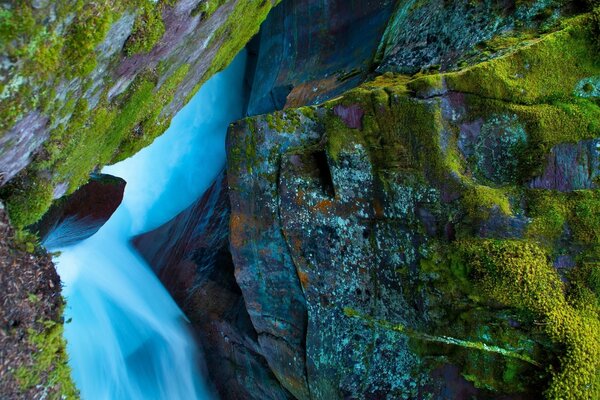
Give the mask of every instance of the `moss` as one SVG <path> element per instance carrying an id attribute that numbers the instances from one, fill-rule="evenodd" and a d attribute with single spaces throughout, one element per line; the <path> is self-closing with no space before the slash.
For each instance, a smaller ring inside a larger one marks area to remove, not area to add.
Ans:
<path id="1" fill-rule="evenodd" d="M 531 104 L 550 101 L 554 99 L 569 98 L 577 82 L 582 78 L 600 73 L 600 66 L 598 53 L 592 43 L 588 26 L 589 14 L 570 21 L 565 29 L 545 35 L 538 40 L 503 57 L 479 64 L 459 72 L 446 74 L 446 81 L 450 89 L 479 95 L 486 98 L 499 99 L 519 104 Z"/>
<path id="2" fill-rule="evenodd" d="M 200 14 L 202 19 L 206 19 L 210 18 L 215 11 L 224 4 L 225 0 L 206 0 L 200 2 L 192 11 L 193 16 Z"/>
<path id="3" fill-rule="evenodd" d="M 58 400 L 61 399 L 75 399 L 79 397 L 78 392 L 71 378 L 71 370 L 67 363 L 68 359 L 66 352 L 66 344 L 63 338 L 63 324 L 50 320 L 43 322 L 44 329 L 40 332 L 30 329 L 28 339 L 30 345 L 34 347 L 37 351 L 34 356 L 34 364 L 29 367 L 21 367 L 15 371 L 15 375 L 23 391 L 38 385 L 48 385 L 48 387 L 57 388 L 59 389 L 49 398 Z"/>
<path id="4" fill-rule="evenodd" d="M 112 17 L 107 3 L 87 3 L 77 14 L 73 23 L 69 26 L 65 40 L 64 55 L 66 61 L 67 73 L 68 77 L 82 76 L 90 73 L 96 65 L 96 59 L 95 48 L 104 38 L 110 27 L 112 21 Z"/>
<path id="5" fill-rule="evenodd" d="M 600 191 L 592 190 L 577 191 L 571 195 L 572 207 L 572 214 L 570 220 L 570 225 L 572 230 L 574 241 L 581 243 L 587 243 L 600 244 L 600 215 L 598 211 L 600 208 Z"/>
<path id="6" fill-rule="evenodd" d="M 276 112 L 267 115 L 265 117 L 268 124 L 269 128 L 274 130 L 278 132 L 292 132 L 297 129 L 300 125 L 300 119 L 297 111 L 293 110 L 288 111 Z"/>
<path id="7" fill-rule="evenodd" d="M 569 213 L 569 206 L 565 201 L 565 196 L 557 192 L 542 190 L 532 190 L 527 193 L 528 213 L 532 217 L 532 222 L 528 227 L 526 233 L 527 237 L 534 238 L 540 241 L 551 245 L 563 234 Z"/>
<path id="8" fill-rule="evenodd" d="M 600 244 L 600 217 L 597 211 L 600 207 L 600 190 L 582 190 L 566 193 L 542 190 L 532 190 L 527 193 L 527 198 L 529 205 L 529 213 L 533 220 L 527 232 L 528 236 L 552 242 L 556 241 L 568 225 L 574 244 L 583 245 L 595 245 Z"/>
<path id="9" fill-rule="evenodd" d="M 51 205 L 53 197 L 53 187 L 50 181 L 37 175 L 19 178 L 13 181 L 2 190 L 3 194 L 9 192 L 11 193 L 6 202 L 7 209 L 12 223 L 18 229 L 29 225 L 37 221 Z"/>
<path id="10" fill-rule="evenodd" d="M 124 49 L 125 53 L 129 56 L 140 53 L 148 53 L 164 35 L 165 29 L 162 17 L 163 4 L 160 2 L 153 2 L 150 0 L 145 0 L 143 3 L 135 21 L 132 32 L 125 44 Z"/>
<path id="11" fill-rule="evenodd" d="M 234 58 L 243 47 L 258 31 L 261 23 L 267 16 L 272 7 L 278 4 L 281 0 L 272 1 L 258 0 L 250 1 L 238 1 L 233 10 L 225 22 L 218 29 L 213 36 L 212 42 L 220 42 L 221 44 L 211 63 L 211 66 L 205 76 L 209 77 L 225 68 Z M 215 0 L 210 1 L 212 4 Z"/>
<path id="12" fill-rule="evenodd" d="M 21 390 L 26 391 L 34 387 L 44 389 L 50 399 L 78 399 L 79 394 L 71 378 L 71 372 L 66 351 L 66 343 L 63 337 L 63 325 L 62 318 L 64 301 L 58 301 L 57 319 L 37 320 L 34 328 L 28 328 L 26 340 L 32 351 L 31 363 L 12 371 L 20 386 Z M 30 292 L 26 298 L 34 305 L 39 304 L 42 300 L 39 296 Z"/>
<path id="13" fill-rule="evenodd" d="M 480 185 L 474 185 L 467 188 L 463 197 L 462 202 L 469 217 L 473 220 L 483 220 L 489 218 L 491 210 L 496 209 L 505 215 L 510 215 L 512 214 L 509 200 L 505 191 L 501 189 Z"/>
<path id="14" fill-rule="evenodd" d="M 414 79 L 407 83 L 407 88 L 413 92 L 416 96 L 421 97 L 429 97 L 433 95 L 438 94 L 444 89 L 444 82 L 443 75 L 439 74 L 430 74 L 428 75 L 416 75 Z"/>
<path id="15" fill-rule="evenodd" d="M 530 242 L 509 240 L 503 241 L 482 240 L 463 243 L 462 248 L 465 253 L 465 260 L 481 287 L 481 291 L 491 300 L 521 310 L 533 313 L 544 319 L 544 330 L 555 343 L 564 350 L 559 358 L 560 370 L 554 370 L 550 367 L 552 379 L 545 395 L 552 399 L 568 399 L 597 398 L 600 394 L 600 378 L 597 373 L 600 367 L 600 321 L 597 314 L 592 316 L 579 312 L 567 302 L 564 292 L 564 286 L 555 270 L 548 262 L 546 254 L 540 247 Z"/>

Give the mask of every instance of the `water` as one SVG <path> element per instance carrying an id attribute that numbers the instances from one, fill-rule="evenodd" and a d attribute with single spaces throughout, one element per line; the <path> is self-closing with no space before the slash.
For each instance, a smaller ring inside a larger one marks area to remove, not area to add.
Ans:
<path id="1" fill-rule="evenodd" d="M 198 367 L 200 352 L 193 341 L 185 317 L 156 277 L 128 243 L 132 236 L 152 229 L 169 220 L 199 197 L 207 188 L 223 166 L 225 159 L 224 139 L 228 124 L 241 117 L 244 103 L 243 80 L 246 56 L 241 53 L 228 69 L 213 77 L 173 120 L 169 130 L 149 147 L 123 162 L 104 168 L 103 172 L 122 177 L 127 181 L 123 202 L 107 223 L 94 236 L 72 247 L 64 249 L 57 260 L 58 271 L 64 284 L 63 292 L 68 301 L 64 317 L 72 322 L 65 324 L 65 334 L 74 380 L 84 400 L 100 399 L 123 400 L 145 399 L 188 400 L 209 398 L 202 381 Z"/>

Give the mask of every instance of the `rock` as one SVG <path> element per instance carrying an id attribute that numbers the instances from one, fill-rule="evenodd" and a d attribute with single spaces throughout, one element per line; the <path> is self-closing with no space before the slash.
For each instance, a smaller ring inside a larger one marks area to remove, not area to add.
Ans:
<path id="1" fill-rule="evenodd" d="M 233 263 L 229 249 L 229 218 L 230 212 L 226 174 L 222 172 L 211 187 L 192 205 L 163 226 L 133 239 L 133 245 L 150 265 L 190 320 L 205 354 L 209 380 L 221 399 L 291 399 L 290 395 L 279 383 L 269 368 L 260 351 L 256 333 L 248 315 L 241 292 L 235 280 Z"/>
<path id="2" fill-rule="evenodd" d="M 346 106 L 339 105 L 334 108 L 334 113 L 341 118 L 344 123 L 348 128 L 361 129 L 362 127 L 362 119 L 364 115 L 364 112 L 361 107 L 357 104 L 352 104 L 354 105 Z"/>
<path id="3" fill-rule="evenodd" d="M 54 250 L 73 245 L 93 235 L 106 223 L 119 206 L 123 198 L 126 183 L 123 179 L 109 175 L 96 174 L 91 177 L 90 182 L 80 188 L 75 192 L 56 201 L 43 218 L 37 223 L 29 228 L 33 232 L 37 232 L 41 243 L 49 250 Z"/>
<path id="4" fill-rule="evenodd" d="M 12 129 L 0 136 L 0 186 L 6 183 L 31 162 L 31 156 L 35 153 L 48 137 L 47 127 L 48 117 L 41 115 L 39 112 L 35 111 L 30 113 L 19 121 Z"/>
<path id="5" fill-rule="evenodd" d="M 588 39 L 576 39 L 581 26 L 577 25 L 544 37 L 535 45 L 462 72 L 409 77 L 386 74 L 321 105 L 286 110 L 244 119 L 230 127 L 227 143 L 231 212 L 231 249 L 236 277 L 262 352 L 278 380 L 297 398 L 333 399 L 352 398 L 535 398 L 553 378 L 542 366 L 560 362 L 555 355 L 564 344 L 541 333 L 514 299 L 529 290 L 523 287 L 494 297 L 480 286 L 483 277 L 474 273 L 471 259 L 461 259 L 465 246 L 504 246 L 519 249 L 554 274 L 550 260 L 558 251 L 574 260 L 580 249 L 595 263 L 598 222 L 593 211 L 599 204 L 594 190 L 564 198 L 555 192 L 528 191 L 528 176 L 546 163 L 547 152 L 562 138 L 594 136 L 597 108 L 591 104 L 581 105 L 596 111 L 564 113 L 562 105 L 513 102 L 526 86 L 531 100 L 564 89 L 559 85 L 532 86 L 539 76 L 524 73 L 543 73 L 546 80 L 561 80 L 563 72 L 546 66 L 547 56 L 535 68 L 519 61 L 547 53 L 559 41 L 565 49 L 584 48 L 592 52 Z M 496 64 L 524 71 L 518 85 L 505 86 L 505 71 Z M 581 56 L 569 82 L 596 69 Z M 566 224 L 571 227 L 578 246 L 561 246 Z M 509 268 L 524 263 L 509 251 L 499 253 Z M 588 151 L 588 141 L 578 147 L 571 144 L 571 159 Z M 498 83 L 502 99 L 478 93 L 478 85 L 492 92 Z M 532 346 L 518 354 L 511 350 L 525 341 Z M 566 98 L 575 111 L 582 99 Z M 561 371 L 573 371 L 581 367 L 561 364 Z M 551 295 L 565 299 L 562 286 Z M 449 89 L 427 90 L 427 85 Z M 522 282 L 517 274 L 509 282 Z"/>
<path id="6" fill-rule="evenodd" d="M 463 0 L 449 2 L 441 0 L 432 1 L 409 1 L 397 7 L 383 37 L 379 50 L 380 64 L 378 68 L 380 72 L 391 71 L 412 74 L 422 69 L 434 68 L 453 69 L 462 61 L 477 59 L 481 59 L 483 53 L 490 50 L 483 47 L 477 50 L 476 46 L 498 35 L 536 28 L 544 24 L 550 24 L 558 18 L 559 14 L 547 0 L 535 1 L 526 5 L 517 3 L 510 0 L 499 2 L 488 0 L 475 3 Z"/>
<path id="7" fill-rule="evenodd" d="M 338 95 L 362 82 L 371 70 L 379 42 L 395 4 L 392 0 L 363 1 L 359 0 L 309 0 L 305 1 L 285 0 L 274 9 L 262 26 L 259 34 L 250 45 L 251 55 L 256 54 L 248 73 L 248 80 L 252 87 L 247 115 L 256 115 L 280 109 L 318 103 Z"/>
<path id="8" fill-rule="evenodd" d="M 600 139 L 581 141 L 575 144 L 571 143 L 558 144 L 552 148 L 547 158 L 547 163 L 542 174 L 534 179 L 529 183 L 529 187 L 536 189 L 545 189 L 556 190 L 564 192 L 585 189 L 593 189 L 598 187 L 597 182 L 600 175 Z"/>

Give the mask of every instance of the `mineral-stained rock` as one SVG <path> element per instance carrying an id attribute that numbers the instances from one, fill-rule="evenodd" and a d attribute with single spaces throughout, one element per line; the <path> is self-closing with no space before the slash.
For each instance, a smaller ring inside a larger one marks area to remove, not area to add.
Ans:
<path id="1" fill-rule="evenodd" d="M 543 37 L 533 46 L 508 53 L 506 57 L 455 73 L 409 77 L 387 74 L 322 105 L 248 118 L 231 126 L 228 137 L 228 174 L 231 204 L 231 247 L 236 277 L 264 356 L 279 381 L 297 398 L 329 399 L 354 398 L 536 398 L 548 387 L 551 392 L 570 382 L 579 393 L 599 393 L 593 381 L 598 362 L 588 365 L 585 357 L 557 358 L 561 351 L 600 354 L 596 339 L 571 342 L 564 338 L 580 335 L 583 324 L 554 321 L 547 302 L 537 308 L 534 298 L 549 298 L 574 320 L 585 319 L 591 330 L 598 331 L 598 319 L 566 301 L 564 294 L 575 281 L 560 282 L 550 259 L 570 260 L 569 269 L 583 271 L 598 262 L 598 219 L 591 210 L 599 205 L 597 193 L 590 189 L 567 194 L 529 189 L 529 181 L 545 166 L 550 150 L 568 146 L 572 160 L 584 154 L 599 134 L 595 120 L 600 114 L 597 104 L 576 99 L 571 88 L 585 75 L 596 76 L 600 67 L 595 61 L 587 30 L 577 23 Z M 569 74 L 556 67 L 548 51 L 559 44 L 575 61 Z M 565 104 L 546 104 L 544 97 L 566 92 Z M 569 332 L 559 338 L 552 330 L 565 328 Z M 557 376 L 544 367 L 550 364 L 560 371 Z M 579 146 L 564 143 L 581 138 Z M 561 245 L 568 236 L 573 245 Z M 531 274 L 541 274 L 528 284 Z M 540 75 L 547 84 L 537 84 Z M 524 104 L 517 101 L 526 92 Z"/>
<path id="2" fill-rule="evenodd" d="M 394 71 L 404 73 L 412 73 L 432 67 L 442 69 L 455 68 L 460 61 L 485 57 L 483 53 L 490 55 L 495 49 L 482 46 L 478 48 L 474 47 L 498 35 L 538 28 L 542 26 L 552 26 L 560 16 L 559 5 L 543 0 L 534 1 L 524 4 L 510 0 L 499 2 L 487 0 L 474 3 L 467 0 L 450 1 L 438 0 L 426 1 L 410 0 L 398 5 L 384 35 L 379 51 L 380 64 L 379 71 Z"/>
<path id="3" fill-rule="evenodd" d="M 305 1 L 285 0 L 274 9 L 262 26 L 259 34 L 250 45 L 250 49 L 257 54 L 253 68 L 248 69 L 252 89 L 248 110 L 249 115 L 261 114 L 286 107 L 294 107 L 317 103 L 338 95 L 362 82 L 374 66 L 374 58 L 382 35 L 396 3 L 390 0 L 365 1 L 361 0 L 309 0 Z"/>
<path id="4" fill-rule="evenodd" d="M 556 145 L 548 156 L 547 164 L 542 175 L 530 182 L 530 187 L 537 189 L 549 189 L 563 191 L 567 191 L 597 188 L 597 181 L 600 176 L 600 139 L 581 141 L 575 144 L 568 143 Z"/>
<path id="5" fill-rule="evenodd" d="M 229 251 L 229 219 L 230 211 L 226 176 L 224 171 L 198 201 L 167 223 L 155 230 L 139 236 L 133 240 L 133 244 L 150 265 L 190 320 L 205 354 L 209 380 L 222 399 L 290 399 L 290 395 L 277 381 L 260 352 L 256 333 L 249 318 L 241 292 L 235 280 L 231 255 Z"/>
<path id="6" fill-rule="evenodd" d="M 70 246 L 91 236 L 99 230 L 108 220 L 120 205 L 123 198 L 126 183 L 123 179 L 109 175 L 98 174 L 92 176 L 90 182 L 83 186 L 74 193 L 64 197 L 57 201 L 40 221 L 30 228 L 32 232 L 37 232 L 41 241 L 47 249 L 52 250 Z"/>

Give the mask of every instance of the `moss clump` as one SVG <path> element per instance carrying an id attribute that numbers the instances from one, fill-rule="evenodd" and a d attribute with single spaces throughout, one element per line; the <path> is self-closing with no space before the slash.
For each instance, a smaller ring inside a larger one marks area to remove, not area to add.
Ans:
<path id="1" fill-rule="evenodd" d="M 162 12 L 163 4 L 160 2 L 154 2 L 145 0 L 142 5 L 139 13 L 135 21 L 132 32 L 125 44 L 124 51 L 129 56 L 140 53 L 148 53 L 164 35 L 165 29 L 162 17 Z"/>
<path id="2" fill-rule="evenodd" d="M 507 216 L 512 214 L 509 200 L 507 194 L 502 189 L 479 185 L 474 185 L 467 188 L 463 197 L 462 202 L 468 215 L 471 220 L 484 220 L 489 218 L 491 210 L 496 209 Z"/>
<path id="3" fill-rule="evenodd" d="M 206 0 L 199 3 L 192 11 L 193 16 L 200 14 L 202 19 L 208 19 L 218 8 L 224 4 L 225 0 Z"/>
<path id="4" fill-rule="evenodd" d="M 593 246 L 600 244 L 600 217 L 598 213 L 600 206 L 600 190 L 582 190 L 566 193 L 542 190 L 532 190 L 527 193 L 530 217 L 534 217 L 527 233 L 529 237 L 545 240 L 551 244 L 559 239 L 560 235 L 564 233 L 567 228 L 571 235 L 571 239 L 574 244 Z"/>
<path id="5" fill-rule="evenodd" d="M 277 131 L 278 132 L 292 132 L 297 129 L 300 125 L 300 118 L 297 112 L 293 111 L 288 112 L 282 111 L 284 112 L 277 112 L 266 115 L 266 118 L 269 128 Z"/>
<path id="6" fill-rule="evenodd" d="M 278 4 L 282 0 L 270 1 L 260 1 L 240 1 L 236 3 L 235 7 L 225 22 L 218 29 L 213 36 L 213 42 L 220 42 L 221 45 L 211 63 L 211 66 L 204 76 L 209 77 L 225 68 L 234 58 L 243 47 L 259 30 L 260 24 L 267 16 L 272 7 Z M 209 9 L 214 6 L 210 3 L 214 3 L 218 0 L 212 0 L 209 2 Z M 252 21 L 247 21 L 250 17 Z"/>
<path id="7" fill-rule="evenodd" d="M 32 175 L 30 176 L 23 176 L 13 181 L 0 191 L 0 195 L 4 196 L 8 194 L 6 204 L 12 224 L 19 229 L 29 225 L 39 220 L 50 206 L 53 199 L 53 187 L 50 181 L 38 175 Z"/>
<path id="8" fill-rule="evenodd" d="M 71 371 L 68 365 L 68 358 L 66 352 L 66 344 L 63 338 L 63 324 L 50 320 L 43 322 L 44 329 L 40 332 L 30 328 L 28 340 L 30 344 L 37 350 L 33 358 L 34 364 L 30 367 L 21 367 L 15 371 L 15 375 L 20 385 L 22 390 L 27 390 L 44 382 L 52 388 L 58 388 L 50 398 L 58 400 L 61 399 L 76 399 L 80 397 L 74 384 L 71 379 Z"/>
<path id="9" fill-rule="evenodd" d="M 536 315 L 544 320 L 544 330 L 557 346 L 564 348 L 564 352 L 559 356 L 560 368 L 557 372 L 550 367 L 552 379 L 545 395 L 552 399 L 591 399 L 600 397 L 600 378 L 597 373 L 600 368 L 600 321 L 597 314 L 592 315 L 581 312 L 570 305 L 565 297 L 564 286 L 555 270 L 548 262 L 546 254 L 538 245 L 525 241 L 504 241 L 483 240 L 462 243 L 466 263 L 471 268 L 473 276 L 479 283 L 481 290 L 490 300 Z"/>
<path id="10" fill-rule="evenodd" d="M 71 77 L 87 75 L 93 70 L 96 65 L 96 61 L 95 48 L 104 38 L 110 27 L 112 15 L 108 12 L 109 5 L 106 3 L 89 3 L 78 12 L 75 20 L 69 27 L 65 40 L 64 57 L 71 62 L 68 65 L 68 76 Z"/>

